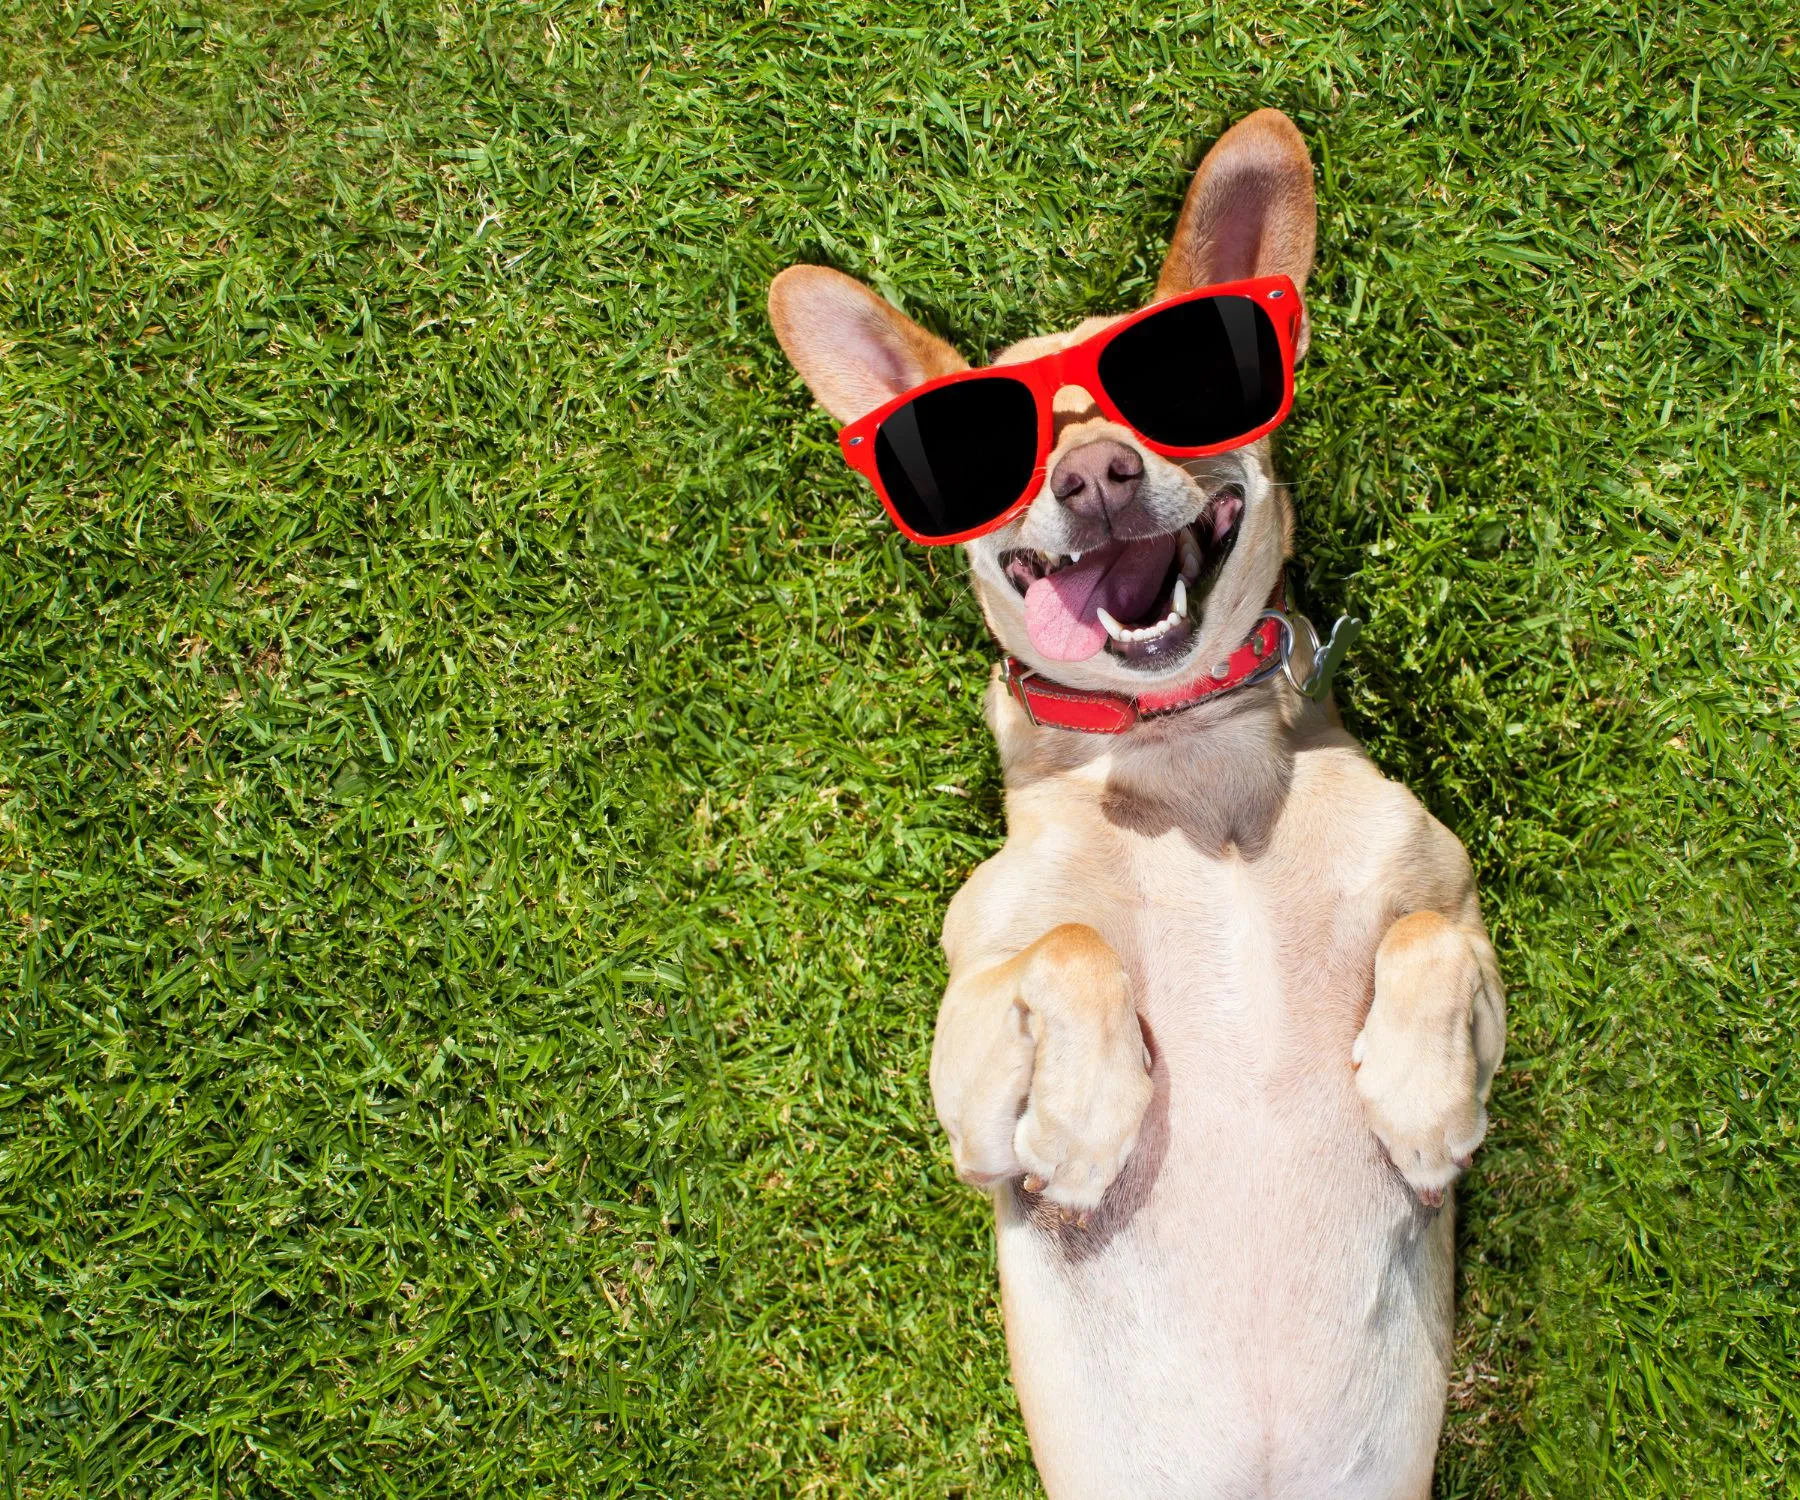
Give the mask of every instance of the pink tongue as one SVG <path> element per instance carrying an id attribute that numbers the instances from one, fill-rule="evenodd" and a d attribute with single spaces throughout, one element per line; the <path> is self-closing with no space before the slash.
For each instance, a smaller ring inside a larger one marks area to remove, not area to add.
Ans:
<path id="1" fill-rule="evenodd" d="M 1058 661 L 1083 661 L 1100 650 L 1108 636 L 1097 615 L 1102 607 L 1121 623 L 1130 623 L 1153 607 L 1176 548 L 1176 537 L 1172 534 L 1146 540 L 1112 544 L 1085 555 L 1081 561 L 1031 583 L 1025 598 L 1025 621 L 1032 644 L 1043 657 Z"/>

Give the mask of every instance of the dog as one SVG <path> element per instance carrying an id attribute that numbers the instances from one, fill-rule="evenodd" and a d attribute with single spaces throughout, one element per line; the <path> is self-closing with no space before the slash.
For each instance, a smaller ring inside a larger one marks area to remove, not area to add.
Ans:
<path id="1" fill-rule="evenodd" d="M 1445 1404 L 1453 1323 L 1453 1188 L 1487 1131 L 1486 1098 L 1504 1047 L 1504 995 L 1465 850 L 1406 790 L 1377 771 L 1318 688 L 1321 663 L 1281 592 L 1296 519 L 1272 472 L 1269 436 L 1191 458 L 1170 458 L 1114 413 L 1113 396 L 1073 383 L 1056 388 L 1041 444 L 1049 449 L 1004 523 L 965 542 L 974 591 L 1002 652 L 984 703 L 1004 770 L 1007 840 L 951 900 L 941 939 L 949 970 L 930 1063 L 930 1089 L 960 1177 L 991 1193 L 1012 1374 L 1041 1480 L 1053 1500 L 1166 1497 L 1427 1497 Z M 1293 369 L 1311 335 L 1303 304 L 1316 230 L 1311 158 L 1283 113 L 1264 109 L 1222 135 L 1195 173 L 1150 307 L 1225 284 L 1267 286 Z M 954 350 L 847 275 L 795 265 L 774 279 L 768 304 L 779 342 L 822 406 L 848 425 L 969 368 Z M 1078 366 L 1154 392 L 1169 374 L 1132 373 L 1123 337 L 1095 360 L 1085 352 L 1119 320 L 1101 318 L 1006 349 L 990 372 L 1029 368 L 1040 383 Z"/>

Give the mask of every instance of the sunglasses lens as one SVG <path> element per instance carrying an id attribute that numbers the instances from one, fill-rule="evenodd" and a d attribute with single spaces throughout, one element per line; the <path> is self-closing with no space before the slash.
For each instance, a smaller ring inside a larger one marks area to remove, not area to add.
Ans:
<path id="1" fill-rule="evenodd" d="M 936 538 L 956 535 L 994 520 L 1022 496 L 1036 466 L 1038 422 L 1035 399 L 1029 387 L 1013 378 L 997 377 L 956 383 L 921 395 L 884 419 L 875 437 L 878 473 L 897 512 L 918 535 Z"/>
<path id="2" fill-rule="evenodd" d="M 1249 297 L 1226 295 L 1184 303 L 1143 319 L 1111 339 L 1098 358 L 1099 381 L 1128 423 L 1150 440 L 1172 447 L 1198 447 L 1232 441 L 1267 423 L 1279 411 L 1286 385 L 1277 331 L 1263 309 Z"/>

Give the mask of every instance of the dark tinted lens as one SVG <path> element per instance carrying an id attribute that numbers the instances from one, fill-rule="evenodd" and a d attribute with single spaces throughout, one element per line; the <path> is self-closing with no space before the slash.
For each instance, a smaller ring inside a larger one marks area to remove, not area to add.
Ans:
<path id="1" fill-rule="evenodd" d="M 1099 379 L 1127 422 L 1150 440 L 1176 447 L 1199 447 L 1239 438 L 1270 420 L 1280 408 L 1284 392 L 1284 374 L 1279 342 L 1272 322 L 1257 302 L 1243 296 L 1219 296 L 1171 307 L 1128 328 L 1107 344 L 1098 361 Z"/>
<path id="2" fill-rule="evenodd" d="M 1022 495 L 1036 465 L 1037 413 L 1031 389 L 1015 379 L 1001 377 L 961 382 L 922 395 L 883 420 L 876 437 L 877 466 L 886 491 L 902 518 L 919 534 L 932 537 L 955 535 L 995 519 Z"/>

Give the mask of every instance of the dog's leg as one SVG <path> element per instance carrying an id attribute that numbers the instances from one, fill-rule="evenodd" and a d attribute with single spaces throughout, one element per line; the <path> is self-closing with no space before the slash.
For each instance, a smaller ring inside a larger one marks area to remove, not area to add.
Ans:
<path id="1" fill-rule="evenodd" d="M 1423 1204 L 1440 1205 L 1446 1188 L 1467 1168 L 1488 1127 L 1485 1102 L 1504 1047 L 1504 1000 L 1493 951 L 1478 921 L 1455 921 L 1429 910 L 1399 918 L 1388 930 L 1376 955 L 1373 1003 L 1351 1055 L 1369 1126 Z"/>
<path id="2" fill-rule="evenodd" d="M 940 1010 L 930 1072 L 936 1111 L 950 1138 L 958 1175 L 982 1187 L 1022 1176 L 1028 1189 L 1075 1213 L 1094 1209 L 1135 1146 L 1142 1117 L 1152 1095 L 1147 1053 L 1123 966 L 1113 950 L 1091 926 L 1071 924 L 1056 927 L 1007 961 L 951 979 Z"/>

